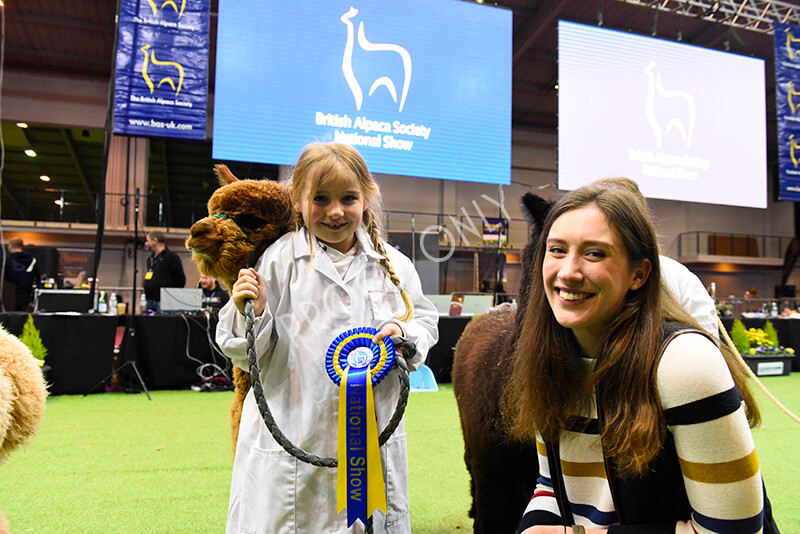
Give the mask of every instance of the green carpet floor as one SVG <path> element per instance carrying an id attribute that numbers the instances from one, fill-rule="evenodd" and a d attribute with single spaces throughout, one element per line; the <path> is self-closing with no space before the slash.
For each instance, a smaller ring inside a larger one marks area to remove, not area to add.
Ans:
<path id="1" fill-rule="evenodd" d="M 50 397 L 40 433 L 26 449 L 16 451 L 0 468 L 0 507 L 11 523 L 11 533 L 218 533 L 224 531 L 232 456 L 228 430 L 229 393 L 200 393 L 188 391 L 155 391 L 151 402 L 142 394 L 105 394 Z M 463 444 L 452 387 L 445 383 L 438 392 L 412 393 L 406 415 L 409 451 L 412 527 L 415 534 L 465 533 L 473 530 L 467 512 L 470 503 L 468 477 L 462 460 Z M 798 498 L 800 426 L 780 411 L 760 394 L 765 423 L 754 431 L 760 460 L 779 526 L 784 533 L 800 532 L 800 505 Z M 800 372 L 790 376 L 764 378 L 767 387 L 791 410 L 800 414 Z"/>

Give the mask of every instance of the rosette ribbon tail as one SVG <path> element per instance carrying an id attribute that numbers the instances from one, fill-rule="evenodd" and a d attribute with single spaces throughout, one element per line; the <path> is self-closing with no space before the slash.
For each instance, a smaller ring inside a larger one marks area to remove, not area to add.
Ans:
<path id="1" fill-rule="evenodd" d="M 337 514 L 347 507 L 347 524 L 349 528 L 358 519 L 366 526 L 369 517 L 378 509 L 386 513 L 387 508 L 381 459 L 379 450 L 377 424 L 375 414 L 371 376 L 369 367 L 358 369 L 349 366 L 343 370 L 340 387 L 338 430 Z"/>

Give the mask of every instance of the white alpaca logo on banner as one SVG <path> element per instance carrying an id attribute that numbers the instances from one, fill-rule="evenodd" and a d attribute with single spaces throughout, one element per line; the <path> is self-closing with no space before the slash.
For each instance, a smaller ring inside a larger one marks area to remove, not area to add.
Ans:
<path id="1" fill-rule="evenodd" d="M 657 63 L 651 60 L 644 70 L 649 80 L 645 113 L 656 139 L 657 144 L 660 149 L 664 137 L 668 135 L 673 128 L 677 130 L 688 148 L 691 143 L 695 122 L 696 108 L 694 99 L 687 91 L 673 90 L 666 90 L 663 86 L 661 72 L 653 73 Z M 661 114 L 666 126 L 662 129 L 656 116 L 656 109 L 664 110 Z"/>
<path id="2" fill-rule="evenodd" d="M 353 71 L 352 62 L 355 32 L 353 23 L 351 19 L 358 14 L 358 10 L 352 7 L 340 19 L 347 27 L 347 38 L 343 57 L 342 70 L 345 78 L 353 94 L 356 104 L 357 110 L 360 110 L 363 102 L 363 93 Z M 403 61 L 404 75 L 403 86 L 398 111 L 402 111 L 410 83 L 412 66 L 410 55 L 406 49 L 398 45 L 381 43 L 372 43 L 367 40 L 364 33 L 364 24 L 361 20 L 358 29 L 358 44 L 365 52 L 393 52 L 399 55 Z M 379 76 L 372 84 L 367 95 L 371 96 L 378 87 L 385 86 L 389 92 L 394 102 L 398 102 L 396 86 L 389 76 Z"/>

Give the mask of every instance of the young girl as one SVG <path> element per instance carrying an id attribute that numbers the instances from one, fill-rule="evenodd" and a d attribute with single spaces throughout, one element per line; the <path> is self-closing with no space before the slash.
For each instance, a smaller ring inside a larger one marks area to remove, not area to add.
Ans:
<path id="1" fill-rule="evenodd" d="M 534 277 L 504 406 L 515 436 L 538 442 L 540 481 L 519 528 L 525 534 L 565 533 L 565 524 L 570 532 L 664 532 L 681 533 L 762 532 L 763 485 L 748 420 L 755 425 L 759 414 L 742 371 L 734 363 L 725 346 L 721 350 L 661 284 L 657 237 L 642 200 L 631 190 L 594 184 L 568 193 L 550 210 L 536 254 Z M 671 337 L 669 333 L 695 328 Z"/>
<path id="2" fill-rule="evenodd" d="M 416 343 L 417 354 L 407 362 L 411 371 L 421 365 L 430 347 L 438 340 L 436 308 L 423 295 L 420 280 L 409 259 L 381 239 L 379 190 L 360 154 L 351 146 L 329 143 L 306 146 L 295 168 L 290 189 L 297 229 L 268 247 L 255 268 L 242 270 L 232 290 L 232 300 L 220 311 L 216 342 L 236 366 L 249 370 L 245 339 L 244 300 L 254 298 L 255 342 L 265 395 L 278 426 L 295 445 L 318 456 L 336 457 L 339 390 L 326 373 L 325 356 L 330 343 L 343 331 L 362 326 L 377 327 L 376 342 L 389 335 L 400 335 Z M 227 526 L 227 533 L 317 533 L 362 532 L 358 521 L 348 530 L 346 512 L 336 513 L 336 469 L 311 466 L 296 459 L 275 442 L 262 420 L 251 390 L 245 400 L 234 462 Z M 380 449 L 386 490 L 387 513 L 374 512 L 374 532 L 410 533 L 406 440 L 402 421 L 391 437 Z M 396 407 L 399 389 L 396 369 L 373 389 L 378 431 L 383 430 Z"/>

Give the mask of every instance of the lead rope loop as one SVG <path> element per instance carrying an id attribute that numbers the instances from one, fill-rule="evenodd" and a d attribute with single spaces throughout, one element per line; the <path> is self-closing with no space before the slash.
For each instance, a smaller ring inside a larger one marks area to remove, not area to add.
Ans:
<path id="1" fill-rule="evenodd" d="M 293 444 L 282 432 L 277 425 L 267 403 L 261 378 L 255 348 L 254 324 L 255 320 L 253 303 L 252 299 L 246 299 L 245 304 L 245 320 L 247 353 L 249 361 L 251 383 L 257 405 L 266 426 L 277 443 L 292 456 L 306 463 L 320 467 L 335 468 L 338 464 L 338 459 L 333 457 L 323 457 L 307 452 Z M 379 436 L 379 446 L 383 445 L 391 436 L 401 421 L 407 402 L 409 391 L 409 373 L 405 357 L 405 353 L 411 358 L 416 351 L 414 344 L 407 340 L 397 337 L 391 337 L 396 346 L 402 349 L 404 354 L 396 358 L 396 364 L 400 367 L 401 371 L 398 376 L 400 384 L 400 393 L 395 410 L 387 425 Z"/>

